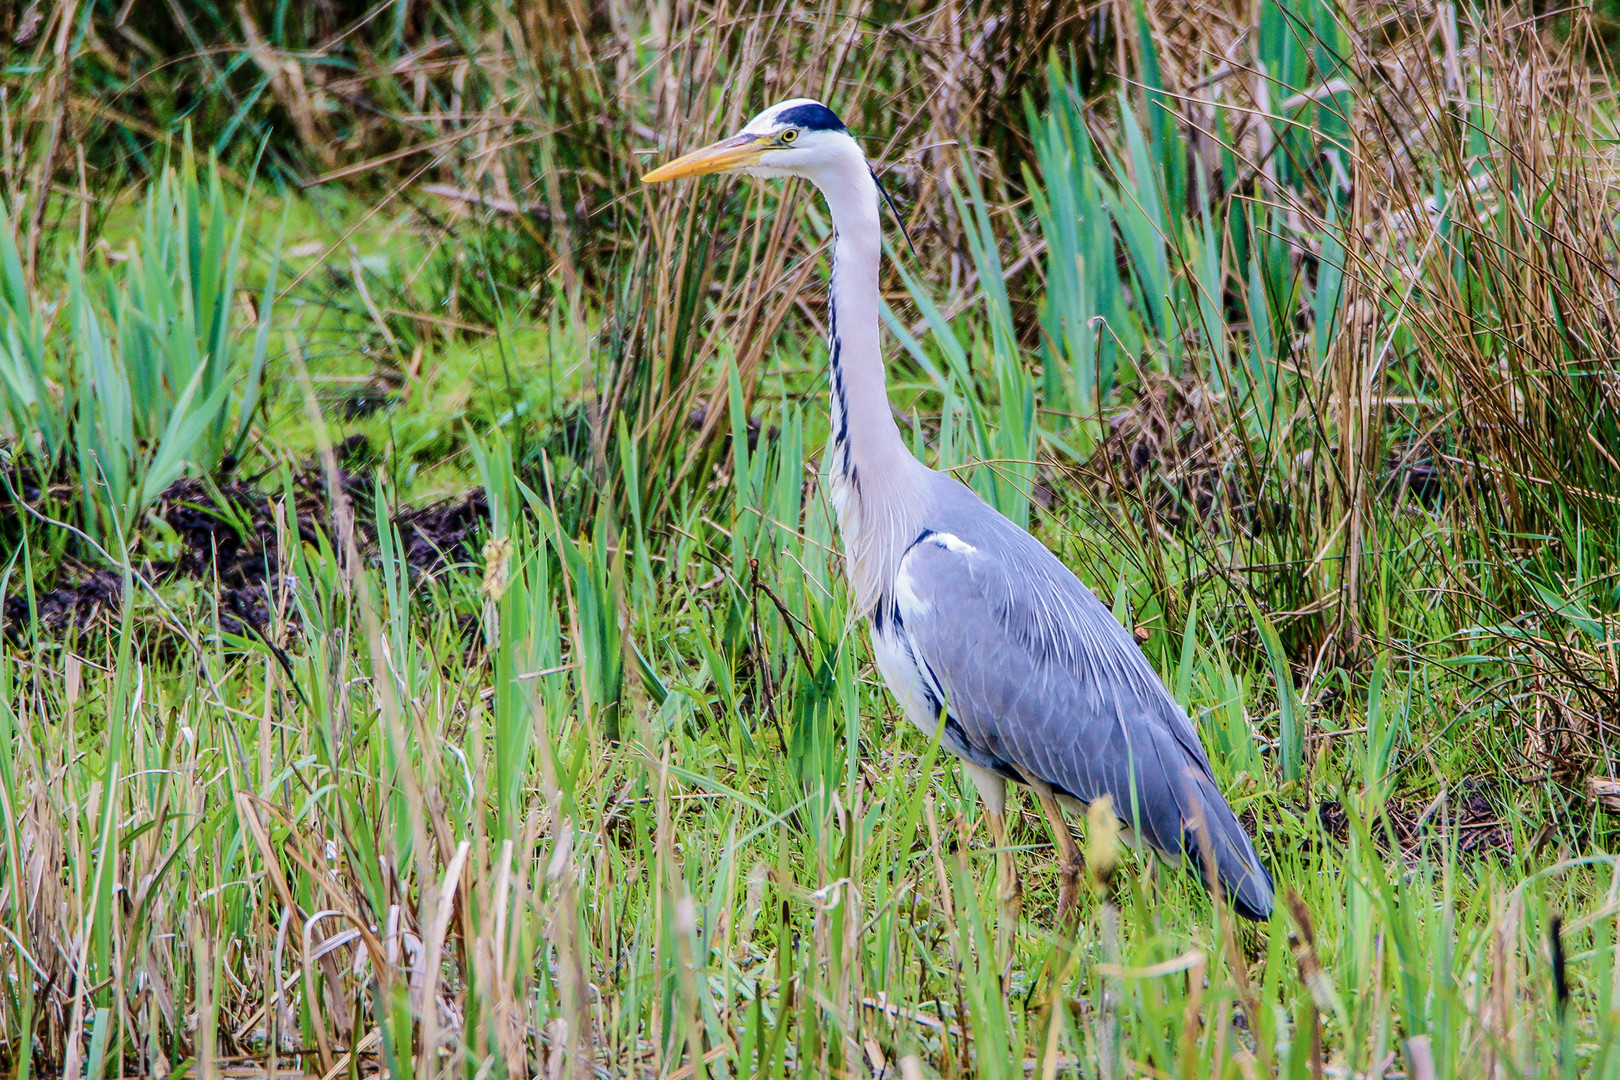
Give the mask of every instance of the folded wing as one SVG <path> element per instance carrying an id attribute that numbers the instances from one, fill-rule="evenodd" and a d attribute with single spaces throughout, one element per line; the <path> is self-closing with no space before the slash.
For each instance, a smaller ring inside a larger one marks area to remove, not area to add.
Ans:
<path id="1" fill-rule="evenodd" d="M 924 532 L 902 557 L 896 581 L 895 608 L 930 695 L 945 703 L 948 731 L 976 761 L 1017 780 L 1027 773 L 1085 804 L 1107 794 L 1123 822 L 1160 852 L 1174 859 L 1185 859 L 1202 873 L 1206 859 L 1214 863 L 1222 888 L 1236 910 L 1250 918 L 1266 918 L 1273 907 L 1273 886 L 1248 837 L 1219 791 L 1192 724 L 1124 628 L 1077 578 L 1029 534 L 995 515 L 966 530 Z"/>

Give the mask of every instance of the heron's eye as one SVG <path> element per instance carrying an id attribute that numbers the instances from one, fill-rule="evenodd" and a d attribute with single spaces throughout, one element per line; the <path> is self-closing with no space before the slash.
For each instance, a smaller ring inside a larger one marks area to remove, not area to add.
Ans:
<path id="1" fill-rule="evenodd" d="M 781 143 L 788 144 L 795 142 L 798 137 L 799 133 L 797 129 L 789 129 L 781 133 L 779 138 Z"/>

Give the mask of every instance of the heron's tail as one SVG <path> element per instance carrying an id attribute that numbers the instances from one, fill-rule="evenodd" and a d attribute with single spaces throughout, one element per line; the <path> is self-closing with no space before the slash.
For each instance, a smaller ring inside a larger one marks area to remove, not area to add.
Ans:
<path id="1" fill-rule="evenodd" d="M 1214 884 L 1209 880 L 1211 869 L 1224 897 L 1236 912 L 1245 918 L 1257 921 L 1269 919 L 1274 906 L 1274 886 L 1271 876 L 1260 861 L 1251 839 L 1209 776 L 1198 776 L 1192 785 L 1193 818 L 1184 826 L 1183 841 L 1186 856 L 1205 883 L 1214 891 Z"/>

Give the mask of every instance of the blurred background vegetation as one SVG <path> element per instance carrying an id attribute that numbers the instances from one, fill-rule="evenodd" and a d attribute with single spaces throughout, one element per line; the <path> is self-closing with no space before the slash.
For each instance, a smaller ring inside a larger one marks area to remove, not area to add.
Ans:
<path id="1" fill-rule="evenodd" d="M 0 912 L 10 937 L 0 1054 L 15 1069 L 115 1071 L 292 1052 L 318 1073 L 381 1055 L 390 1070 L 689 1069 L 867 1071 L 910 1058 L 940 1075 L 1050 1058 L 1087 1073 L 1133 1059 L 1182 1076 L 1248 1059 L 1301 1075 L 1373 1066 L 1430 1038 L 1443 1076 L 1485 1061 L 1615 1075 L 1612 814 L 1620 805 L 1620 142 L 1610 80 L 1614 9 L 1332 2 L 795 4 L 29 0 L 0 10 L 0 436 L 6 651 Z M 1141 899 L 1124 941 L 1101 898 L 1066 963 L 1030 934 L 1020 1008 L 979 961 L 983 864 L 948 863 L 953 816 L 972 805 L 869 682 L 818 484 L 828 221 L 804 186 L 737 182 L 642 190 L 647 164 L 727 132 L 776 99 L 822 97 L 863 141 L 905 224 L 884 277 L 893 397 L 917 451 L 1029 525 L 1114 605 L 1198 720 L 1226 785 L 1317 922 L 1286 919 L 1245 956 L 1176 881 L 1178 917 Z M 1121 996 L 1097 964 L 1157 964 L 1201 948 L 1216 1000 L 1250 1026 L 1196 1025 L 1202 987 Z M 1578 1009 L 1535 969 L 1567 911 Z M 1322 956 L 1330 992 L 1291 971 L 1285 927 Z M 839 880 L 862 892 L 839 910 L 826 896 Z"/>

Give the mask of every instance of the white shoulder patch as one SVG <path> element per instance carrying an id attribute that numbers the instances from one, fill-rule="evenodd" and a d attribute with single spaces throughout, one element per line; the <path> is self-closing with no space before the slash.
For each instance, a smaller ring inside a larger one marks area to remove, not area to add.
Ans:
<path id="1" fill-rule="evenodd" d="M 895 597 L 903 613 L 908 618 L 928 612 L 932 605 L 918 594 L 916 580 L 911 569 L 911 557 L 909 553 L 899 564 L 894 583 Z M 934 532 L 922 541 L 961 556 L 971 556 L 977 553 L 978 548 L 950 533 Z"/>
<path id="2" fill-rule="evenodd" d="M 976 547 L 949 533 L 936 532 L 929 537 L 929 541 L 956 554 L 965 555 L 971 555 L 977 552 Z"/>

